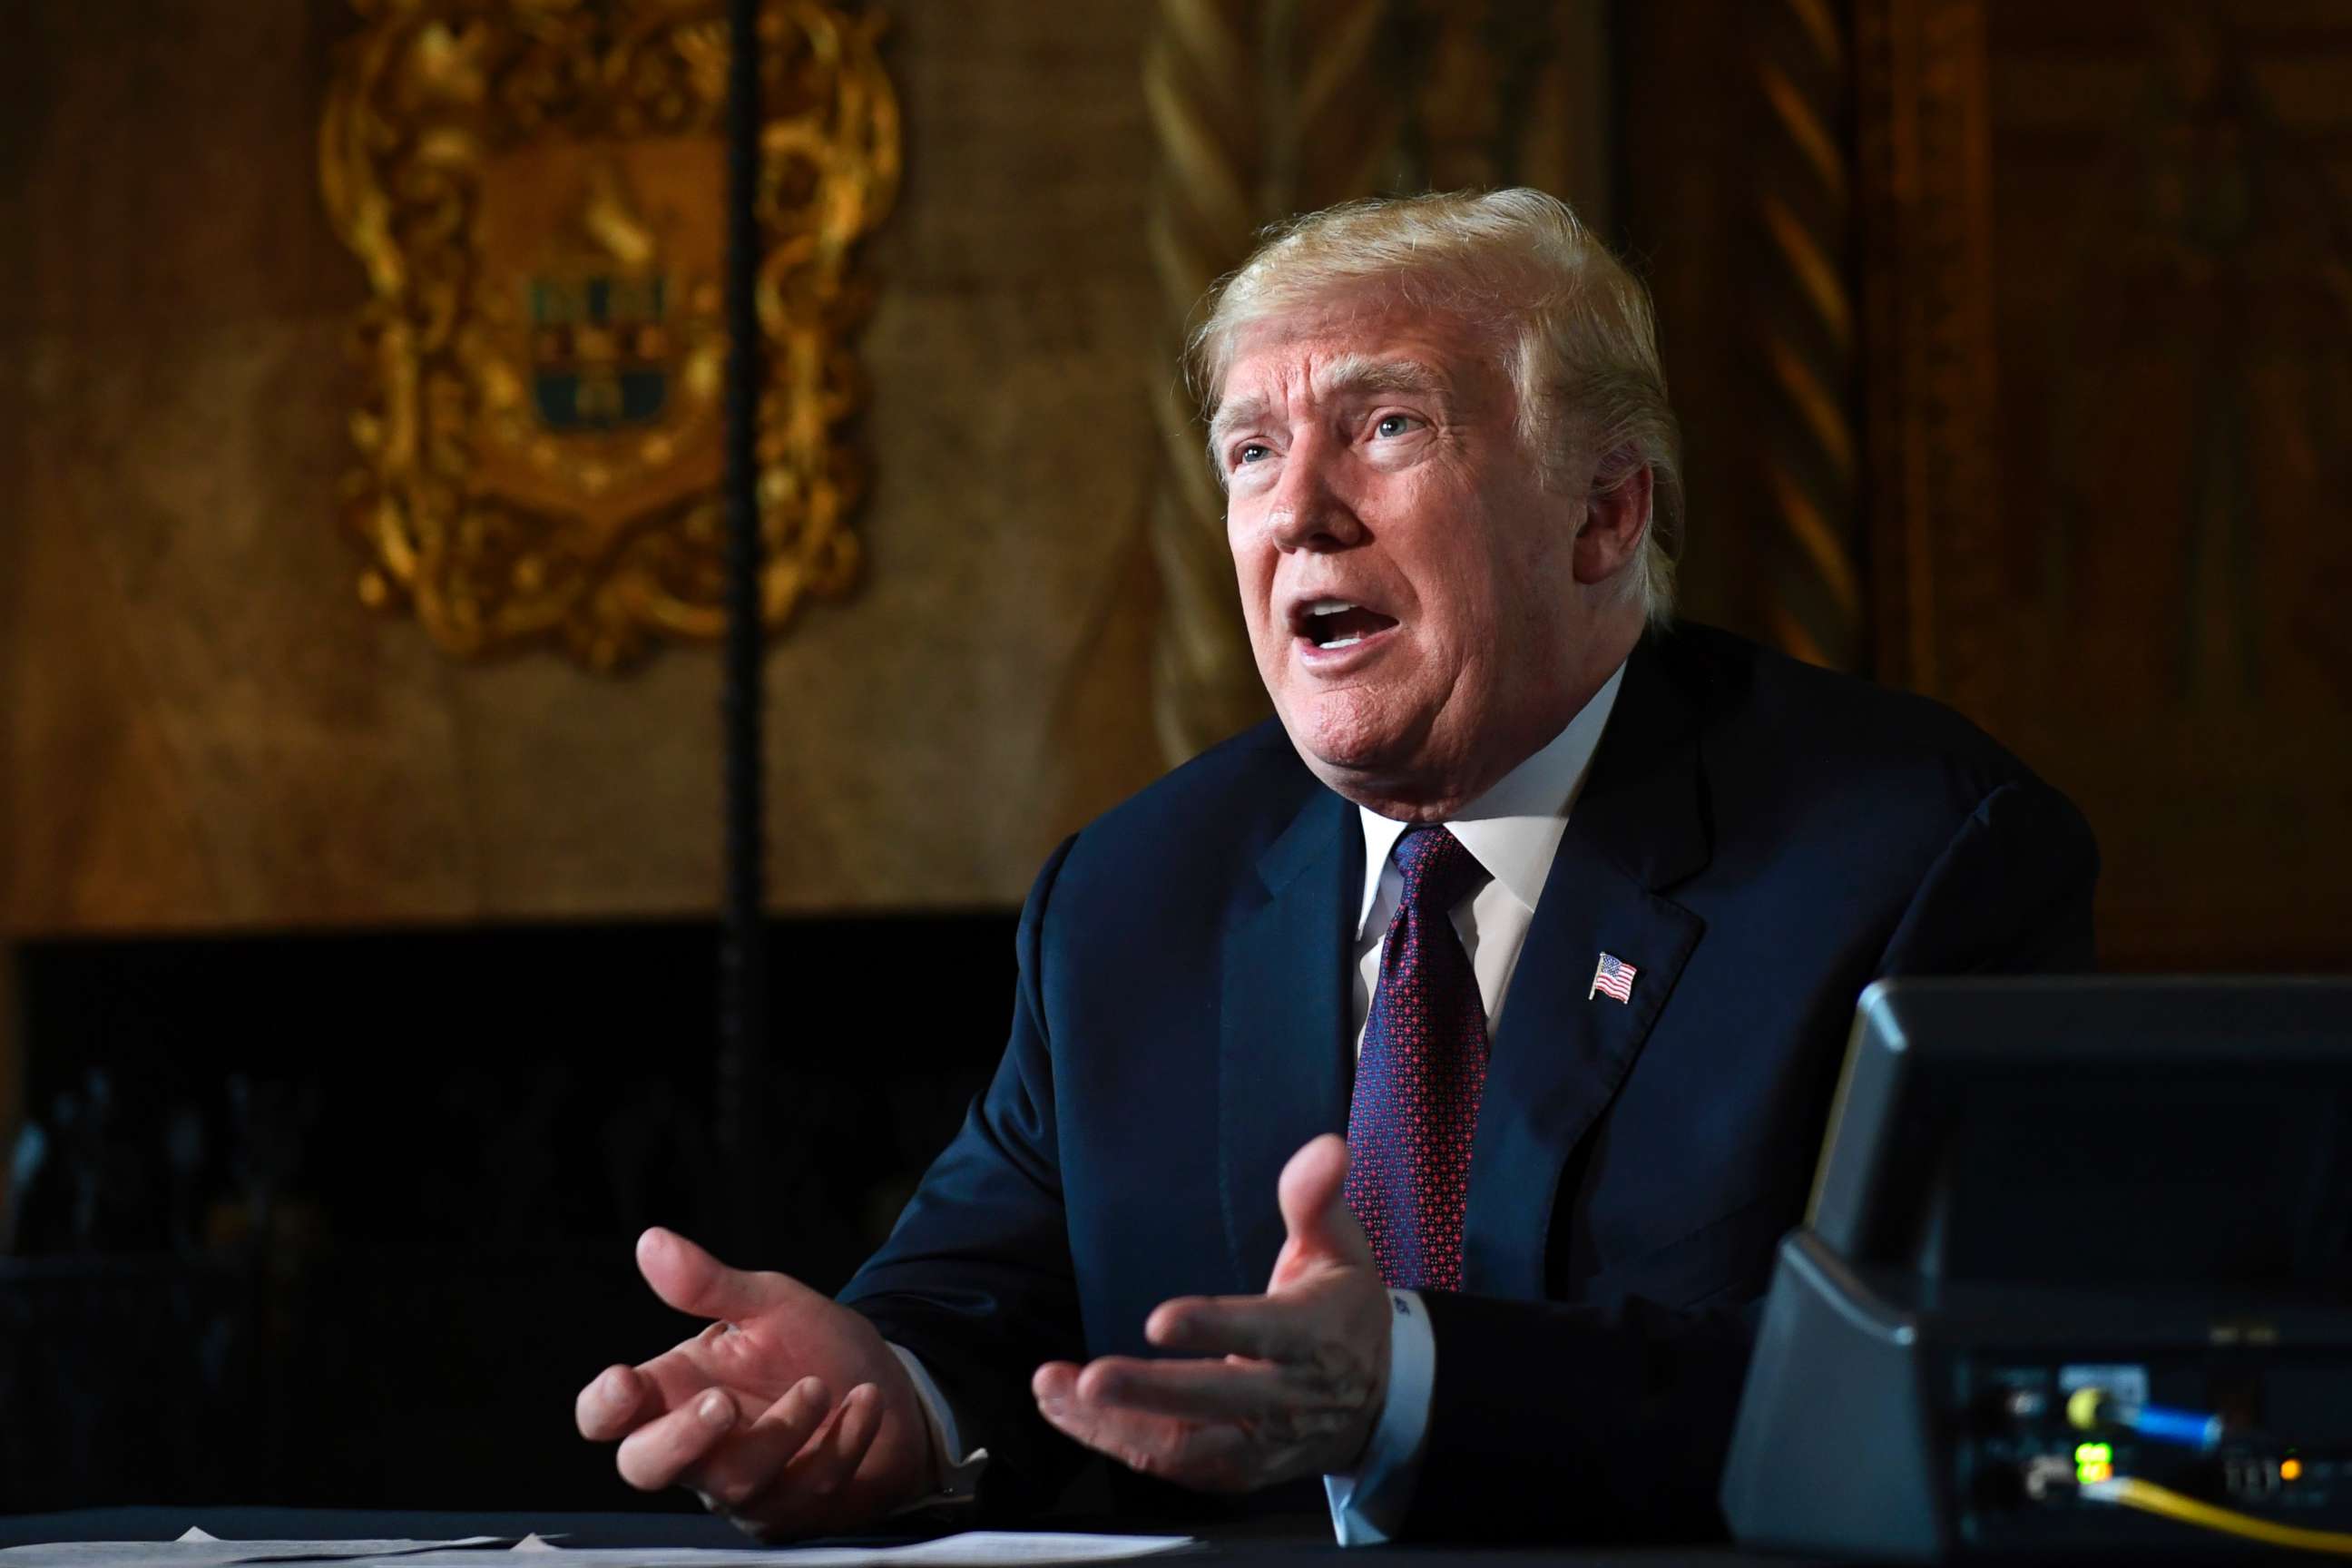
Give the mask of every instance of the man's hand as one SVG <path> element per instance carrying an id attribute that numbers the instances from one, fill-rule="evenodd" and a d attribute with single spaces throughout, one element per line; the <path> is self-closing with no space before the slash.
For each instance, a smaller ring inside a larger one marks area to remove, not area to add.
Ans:
<path id="1" fill-rule="evenodd" d="M 1280 1179 L 1278 1194 L 1288 1234 L 1265 1296 L 1176 1299 L 1155 1308 L 1144 1329 L 1151 1344 L 1203 1359 L 1100 1358 L 1085 1367 L 1055 1362 L 1038 1368 L 1032 1384 L 1041 1412 L 1056 1428 L 1139 1471 L 1206 1490 L 1242 1492 L 1302 1476 L 1349 1471 L 1359 1460 L 1383 1410 L 1389 1376 L 1391 1305 L 1363 1233 L 1343 1201 L 1348 1151 L 1341 1138 L 1325 1134 L 1293 1154 Z"/>
<path id="2" fill-rule="evenodd" d="M 614 1365 L 582 1390 L 576 1400 L 577 1428 L 591 1441 L 617 1441 L 616 1468 L 631 1486 L 650 1490 L 678 1483 L 696 1490 L 706 1505 L 761 1539 L 856 1528 L 923 1495 L 932 1475 L 927 1422 L 906 1370 L 866 1320 L 780 1273 L 733 1270 L 683 1237 L 655 1227 L 639 1237 L 638 1267 L 657 1295 L 675 1309 L 714 1321 L 709 1329 L 639 1366 Z"/>

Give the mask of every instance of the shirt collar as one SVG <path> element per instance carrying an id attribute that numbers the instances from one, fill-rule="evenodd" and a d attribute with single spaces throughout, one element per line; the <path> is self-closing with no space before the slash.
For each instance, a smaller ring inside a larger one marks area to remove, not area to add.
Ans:
<path id="1" fill-rule="evenodd" d="M 1536 907 L 1576 798 L 1582 787 L 1622 680 L 1622 664 L 1559 734 L 1445 824 L 1482 867 L 1530 913 Z M 1360 941 L 1374 907 L 1384 867 L 1408 824 L 1359 807 L 1368 866 L 1356 931 Z"/>

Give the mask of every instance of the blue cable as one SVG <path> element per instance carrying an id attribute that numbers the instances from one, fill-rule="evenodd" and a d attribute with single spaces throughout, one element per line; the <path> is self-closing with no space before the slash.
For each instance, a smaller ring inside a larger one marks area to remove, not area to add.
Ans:
<path id="1" fill-rule="evenodd" d="M 2111 1417 L 2146 1439 L 2210 1452 L 2219 1447 L 2224 1432 L 2221 1415 L 2149 1405 L 2136 1408 L 2118 1406 Z"/>
<path id="2" fill-rule="evenodd" d="M 2080 1431 L 2095 1432 L 2103 1426 L 2117 1426 L 2154 1442 L 2184 1447 L 2209 1454 L 2219 1447 L 2224 1435 L 2224 1423 L 2219 1415 L 2127 1403 L 2115 1398 L 2105 1389 L 2087 1387 L 2074 1391 L 2066 1403 L 2067 1422 Z"/>

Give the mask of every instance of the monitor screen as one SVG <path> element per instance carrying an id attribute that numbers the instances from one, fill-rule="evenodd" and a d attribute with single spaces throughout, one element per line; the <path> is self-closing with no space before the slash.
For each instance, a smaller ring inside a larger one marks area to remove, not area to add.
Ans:
<path id="1" fill-rule="evenodd" d="M 1884 981 L 1864 993 L 1815 1185 L 1808 1224 L 1849 1261 L 1945 1282 L 2190 1290 L 2212 1296 L 2352 1298 L 2352 981 L 2065 978 Z"/>

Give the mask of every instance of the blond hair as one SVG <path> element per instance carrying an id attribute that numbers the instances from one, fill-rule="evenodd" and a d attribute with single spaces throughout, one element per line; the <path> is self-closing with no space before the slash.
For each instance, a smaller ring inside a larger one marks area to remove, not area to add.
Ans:
<path id="1" fill-rule="evenodd" d="M 1450 193 L 1354 201 L 1291 219 L 1266 231 L 1256 251 L 1209 295 L 1207 314 L 1188 345 L 1188 373 L 1207 410 L 1221 401 L 1238 337 L 1246 326 L 1290 310 L 1330 304 L 1337 297 L 1369 292 L 1416 310 L 1444 311 L 1499 333 L 1517 393 L 1520 437 L 1551 481 L 1580 437 L 1600 454 L 1592 493 L 1613 493 L 1646 467 L 1654 479 L 1652 512 L 1625 588 L 1654 624 L 1670 617 L 1683 525 L 1679 429 L 1668 400 L 1648 291 L 1557 197 L 1521 187 L 1492 193 Z"/>

